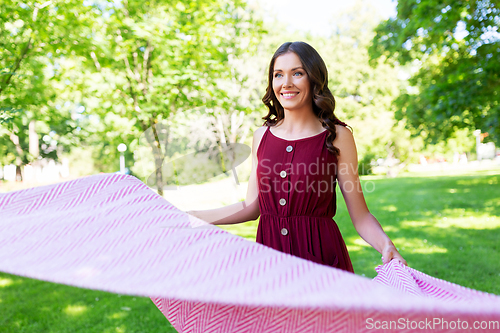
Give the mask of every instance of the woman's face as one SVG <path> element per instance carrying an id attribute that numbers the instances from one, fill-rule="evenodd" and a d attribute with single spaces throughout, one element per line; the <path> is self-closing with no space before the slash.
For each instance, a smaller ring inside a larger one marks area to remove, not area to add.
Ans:
<path id="1" fill-rule="evenodd" d="M 294 52 L 289 52 L 276 58 L 273 71 L 273 88 L 276 98 L 284 109 L 289 110 L 295 110 L 303 108 L 312 108 L 312 103 L 310 83 L 307 73 L 303 67 L 299 57 Z"/>

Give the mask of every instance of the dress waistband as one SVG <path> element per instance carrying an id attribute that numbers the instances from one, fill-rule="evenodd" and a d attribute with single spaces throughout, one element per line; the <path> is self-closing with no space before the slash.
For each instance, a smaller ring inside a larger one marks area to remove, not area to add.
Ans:
<path id="1" fill-rule="evenodd" d="M 280 218 L 288 218 L 297 217 L 316 218 L 332 220 L 333 218 L 334 217 L 322 216 L 304 215 L 289 215 L 287 216 L 279 215 L 271 213 L 262 213 L 259 215 L 266 215 L 275 217 Z"/>

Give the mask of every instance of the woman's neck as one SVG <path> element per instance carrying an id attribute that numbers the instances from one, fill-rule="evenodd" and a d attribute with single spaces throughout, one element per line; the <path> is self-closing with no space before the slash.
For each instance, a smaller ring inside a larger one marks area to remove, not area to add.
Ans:
<path id="1" fill-rule="evenodd" d="M 291 137 L 309 135 L 313 135 L 319 133 L 323 131 L 323 127 L 318 117 L 316 116 L 311 108 L 310 110 L 295 110 L 291 111 L 286 109 L 284 111 L 284 118 L 276 124 L 275 128 L 282 134 Z"/>

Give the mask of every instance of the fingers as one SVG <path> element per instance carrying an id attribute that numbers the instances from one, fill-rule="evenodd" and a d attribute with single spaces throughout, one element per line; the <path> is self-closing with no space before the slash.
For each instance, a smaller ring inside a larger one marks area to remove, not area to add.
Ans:
<path id="1" fill-rule="evenodd" d="M 389 251 L 388 253 L 384 254 L 381 259 L 382 259 L 383 264 L 386 264 L 390 262 L 391 260 L 395 259 L 399 261 L 401 263 L 406 266 L 408 266 L 407 262 L 406 261 L 398 252 L 394 253 L 393 251 Z"/>
<path id="2" fill-rule="evenodd" d="M 396 252 L 393 257 L 395 259 L 396 259 L 403 264 L 403 265 L 408 266 L 406 260 L 401 256 L 402 255 L 398 253 L 400 252 Z"/>
<path id="3" fill-rule="evenodd" d="M 406 266 L 408 266 L 407 262 L 406 261 L 402 256 L 398 254 L 399 255 L 396 255 L 392 258 L 397 260 L 401 263 Z"/>
<path id="4" fill-rule="evenodd" d="M 402 258 L 398 258 L 398 259 L 403 265 L 408 266 L 407 262 L 406 261 L 406 260 L 401 257 Z"/>
<path id="5" fill-rule="evenodd" d="M 387 264 L 389 262 L 393 259 L 394 259 L 394 257 L 392 253 L 390 252 L 384 256 L 381 257 L 383 264 Z"/>

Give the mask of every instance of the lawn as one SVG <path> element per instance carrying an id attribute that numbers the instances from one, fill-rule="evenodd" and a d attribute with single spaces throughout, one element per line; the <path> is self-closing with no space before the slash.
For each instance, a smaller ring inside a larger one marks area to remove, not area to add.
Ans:
<path id="1" fill-rule="evenodd" d="M 468 287 L 500 295 L 500 263 L 499 259 L 500 221 L 500 169 L 449 176 L 444 175 L 422 176 L 406 176 L 389 179 L 381 177 L 363 177 L 366 200 L 371 211 L 378 219 L 411 267 L 433 276 Z M 176 332 L 149 298 L 126 296 L 76 288 L 0 273 L 0 332 Z M 342 196 L 338 191 L 338 210 L 335 219 L 344 237 L 351 256 L 356 274 L 372 278 L 376 275 L 374 268 L 381 263 L 380 254 L 359 238 L 350 221 Z M 245 224 L 222 226 L 227 230 L 255 241 L 256 220 Z"/>

